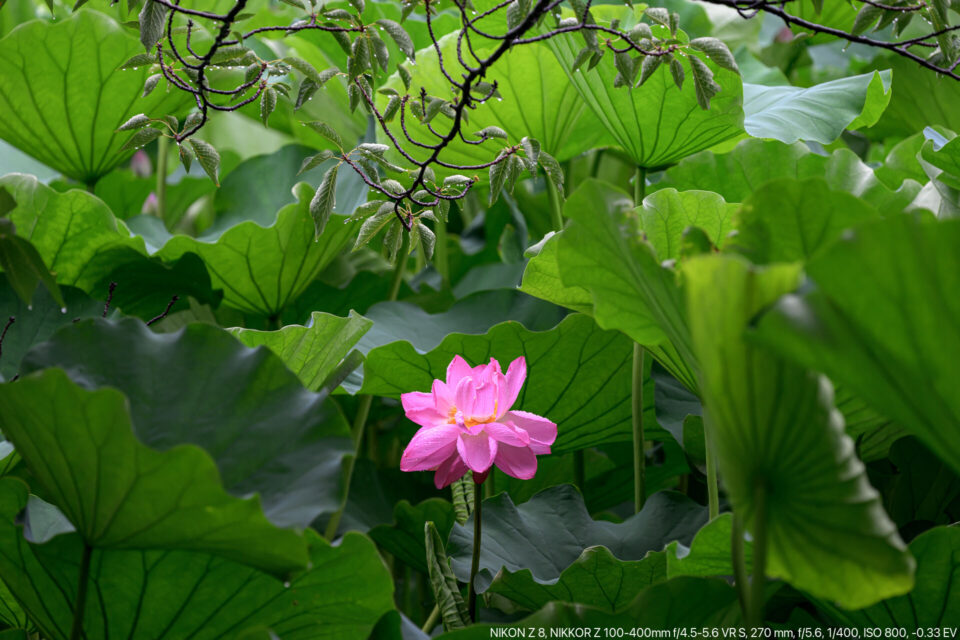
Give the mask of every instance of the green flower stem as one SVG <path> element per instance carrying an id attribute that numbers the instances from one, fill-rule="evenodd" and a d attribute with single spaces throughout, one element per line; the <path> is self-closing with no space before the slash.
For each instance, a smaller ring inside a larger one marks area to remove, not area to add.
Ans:
<path id="1" fill-rule="evenodd" d="M 645 454 L 645 439 L 643 419 L 643 376 L 645 368 L 645 350 L 642 345 L 635 343 L 633 353 L 631 406 L 632 410 L 632 427 L 634 470 L 634 493 L 635 511 L 639 512 L 642 508 L 645 500 L 646 487 Z M 634 206 L 640 206 L 645 196 L 646 168 L 637 166 L 634 182 Z"/>
<path id="2" fill-rule="evenodd" d="M 169 138 L 162 134 L 158 139 L 156 178 L 156 182 L 157 216 L 162 220 L 166 220 L 167 188 L 167 169 Z"/>
<path id="3" fill-rule="evenodd" d="M 646 485 L 645 460 L 645 440 L 643 418 L 643 375 L 645 367 L 645 349 L 640 345 L 634 342 L 632 374 L 632 414 L 634 473 L 634 492 L 635 512 L 639 512 L 645 503 Z"/>
<path id="4" fill-rule="evenodd" d="M 763 625 L 766 576 L 765 572 L 767 549 L 766 514 L 766 489 L 762 484 L 758 484 L 755 491 L 755 497 L 756 511 L 754 521 L 755 522 L 752 539 L 752 577 L 750 587 L 749 608 L 746 620 L 748 628 L 759 628 Z"/>
<path id="5" fill-rule="evenodd" d="M 388 297 L 388 301 L 396 301 L 405 273 L 409 247 L 409 234 L 401 230 L 402 236 L 402 242 L 397 254 L 393 277 Z"/>
<path id="6" fill-rule="evenodd" d="M 731 542 L 731 558 L 734 574 L 735 585 L 741 610 L 745 620 L 748 614 L 748 601 L 749 597 L 748 590 L 748 580 L 744 549 L 744 531 L 742 518 L 739 513 L 734 512 L 732 519 Z"/>
<path id="7" fill-rule="evenodd" d="M 325 529 L 324 536 L 328 541 L 332 541 L 336 535 L 344 511 L 346 507 L 356 459 L 360 454 L 367 420 L 373 400 L 373 395 L 362 395 L 359 400 L 355 418 L 351 431 L 354 447 L 354 454 L 347 460 L 344 479 L 345 485 L 344 494 L 338 509 L 332 516 Z M 402 243 L 397 255 L 392 284 L 388 298 L 389 301 L 395 301 L 402 283 L 407 261 L 407 249 L 409 245 L 409 235 L 404 233 Z"/>
<path id="8" fill-rule="evenodd" d="M 415 264 L 415 269 L 414 273 L 419 273 L 425 268 L 427 263 L 425 254 L 423 254 L 422 247 L 418 246 L 414 254 Z"/>
<path id="9" fill-rule="evenodd" d="M 444 287 L 449 287 L 450 283 L 449 260 L 447 242 L 447 223 L 438 214 L 435 226 L 436 241 L 434 251 L 434 265 L 441 278 Z"/>
<path id="10" fill-rule="evenodd" d="M 635 171 L 634 186 L 634 203 L 635 207 L 641 206 L 646 193 L 646 168 L 638 166 Z"/>
<path id="11" fill-rule="evenodd" d="M 356 460 L 359 455 L 367 420 L 374 396 L 370 395 L 362 395 L 359 400 L 357 411 L 351 433 L 354 445 L 354 454 L 347 460 L 344 478 L 345 486 L 343 496 L 338 509 L 333 515 L 327 525 L 324 534 L 327 541 L 332 541 L 335 537 L 346 506 Z"/>
<path id="12" fill-rule="evenodd" d="M 83 549 L 78 580 L 77 594 L 70 640 L 80 640 L 83 636 L 83 622 L 89 583 L 89 573 L 92 555 L 92 549 L 89 545 L 85 544 Z"/>
<path id="13" fill-rule="evenodd" d="M 594 178 L 598 176 L 600 167 L 604 153 L 604 149 L 601 148 L 596 150 L 592 159 L 591 169 L 590 172 L 590 176 Z"/>
<path id="14" fill-rule="evenodd" d="M 708 500 L 708 513 L 710 521 L 719 515 L 719 496 L 715 454 L 708 445 L 706 452 Z"/>
<path id="15" fill-rule="evenodd" d="M 551 219 L 554 231 L 562 231 L 564 226 L 560 201 L 560 195 L 556 187 L 553 182 L 549 177 L 545 177 L 546 187 L 551 215 Z"/>
<path id="16" fill-rule="evenodd" d="M 479 569 L 479 565 L 481 542 L 482 495 L 481 484 L 474 482 L 474 526 L 473 549 L 470 577 L 468 587 L 468 607 L 469 615 L 472 621 L 476 622 L 477 596 L 474 584 L 476 575 Z"/>
<path id="17" fill-rule="evenodd" d="M 430 633 L 436 625 L 440 615 L 439 605 L 435 604 L 427 619 L 421 629 L 425 633 L 430 634 Z"/>
<path id="18" fill-rule="evenodd" d="M 719 496 L 718 481 L 716 465 L 716 456 L 712 441 L 712 426 L 708 417 L 708 412 L 704 416 L 704 426 L 706 469 L 708 497 L 708 516 L 711 521 L 719 515 Z"/>

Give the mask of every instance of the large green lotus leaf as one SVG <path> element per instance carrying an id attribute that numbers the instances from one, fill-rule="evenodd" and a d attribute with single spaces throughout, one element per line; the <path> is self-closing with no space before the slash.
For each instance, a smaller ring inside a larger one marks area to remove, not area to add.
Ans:
<path id="1" fill-rule="evenodd" d="M 914 200 L 922 185 L 914 180 L 896 182 L 896 191 L 882 182 L 870 167 L 848 149 L 838 149 L 827 157 L 814 153 L 803 143 L 789 145 L 773 140 L 747 139 L 739 143 L 731 152 L 724 154 L 703 152 L 685 159 L 667 171 L 664 186 L 673 186 L 679 190 L 702 189 L 718 193 L 729 202 L 743 202 L 755 191 L 771 180 L 778 178 L 823 178 L 834 191 L 846 191 L 861 198 L 885 213 L 899 213 Z"/>
<path id="2" fill-rule="evenodd" d="M 7 188 L 18 205 L 8 216 L 16 226 L 18 235 L 27 238 L 36 248 L 59 283 L 75 286 L 90 292 L 101 279 L 112 271 L 116 254 L 109 254 L 108 249 L 123 248 L 145 255 L 146 249 L 142 239 L 131 236 L 125 224 L 115 218 L 109 208 L 100 200 L 87 192 L 74 189 L 61 194 L 40 183 L 32 176 L 13 174 L 0 178 L 0 187 Z"/>
<path id="3" fill-rule="evenodd" d="M 110 270 L 91 288 L 91 293 L 106 298 L 113 285 L 113 295 L 111 306 L 119 309 L 126 315 L 139 317 L 146 322 L 162 314 L 169 304 L 173 303 L 168 313 L 189 309 L 190 298 L 201 304 L 218 307 L 224 292 L 212 288 L 210 276 L 203 261 L 194 253 L 186 253 L 175 260 L 165 262 L 156 257 L 148 257 L 127 246 L 111 246 L 98 253 L 95 260 L 111 266 Z"/>
<path id="4" fill-rule="evenodd" d="M 927 139 L 923 132 L 917 132 L 892 145 L 887 152 L 882 164 L 875 169 L 875 174 L 879 179 L 892 188 L 897 187 L 909 179 L 921 183 L 927 182 L 929 178 L 921 162 L 920 152 Z M 948 130 L 937 128 L 945 133 Z M 927 127 L 926 132 L 932 130 Z"/>
<path id="5" fill-rule="evenodd" d="M 72 287 L 60 287 L 66 303 L 66 310 L 62 311 L 60 306 L 43 286 L 39 286 L 33 297 L 32 304 L 28 305 L 22 301 L 9 284 L 4 275 L 0 275 L 0 325 L 5 325 L 11 316 L 15 319 L 14 324 L 10 326 L 2 343 L 2 357 L 0 357 L 0 381 L 12 379 L 19 371 L 21 360 L 31 347 L 47 339 L 59 329 L 79 318 L 98 317 L 103 313 L 103 303 L 91 299 L 81 291 Z"/>
<path id="6" fill-rule="evenodd" d="M 306 531 L 311 569 L 292 577 L 288 585 L 257 569 L 204 553 L 181 551 L 96 549 L 92 554 L 89 590 L 84 619 L 84 637 L 101 639 L 155 640 L 161 638 L 195 638 L 199 640 L 240 637 L 244 630 L 266 626 L 286 640 L 345 639 L 364 640 L 379 615 L 392 608 L 392 581 L 373 544 L 361 534 L 350 533 L 334 548 L 310 530 Z M 27 501 L 26 487 L 13 479 L 0 482 L 0 567 L 6 582 L 47 639 L 67 640 L 71 629 L 82 541 L 77 534 L 60 535 L 41 545 L 28 543 L 14 518 Z"/>
<path id="7" fill-rule="evenodd" d="M 533 331 L 550 330 L 566 315 L 563 310 L 516 290 L 503 289 L 475 293 L 457 302 L 445 311 L 430 313 L 409 301 L 386 301 L 372 304 L 363 315 L 375 323 L 357 344 L 357 349 L 365 356 L 373 350 L 400 341 L 408 342 L 421 355 L 438 347 L 445 337 L 451 333 L 484 334 L 500 322 L 513 321 Z M 342 385 L 348 393 L 357 393 L 363 385 L 363 374 L 355 370 Z"/>
<path id="8" fill-rule="evenodd" d="M 60 283 L 76 286 L 98 297 L 106 298 L 111 283 L 115 283 L 117 289 L 114 304 L 128 314 L 150 319 L 160 314 L 175 294 L 181 299 L 172 310 L 186 308 L 188 295 L 201 302 L 217 305 L 222 295 L 212 289 L 209 275 L 197 256 L 184 253 L 164 264 L 159 258 L 149 256 L 143 239 L 132 235 L 124 222 L 117 219 L 102 200 L 84 191 L 73 189 L 60 194 L 31 176 L 15 174 L 0 178 L 0 186 L 7 188 L 18 204 L 10 214 L 19 235 L 30 240 Z M 163 222 L 151 217 L 160 227 Z"/>
<path id="9" fill-rule="evenodd" d="M 955 107 L 960 97 L 960 87 L 957 82 L 941 82 L 940 76 L 899 55 L 891 54 L 877 57 L 870 66 L 879 69 L 891 69 L 896 80 L 896 89 L 888 107 L 878 123 L 866 132 L 872 139 L 897 138 L 915 135 L 921 126 L 942 126 L 954 131 L 960 131 L 960 112 Z"/>
<path id="10" fill-rule="evenodd" d="M 144 51 L 137 37 L 105 14 L 89 10 L 80 10 L 65 20 L 29 22 L 17 28 L 0 41 L 0 104 L 5 115 L 0 121 L 0 137 L 44 163 L 81 182 L 93 184 L 131 154 L 130 150 L 120 151 L 131 134 L 115 130 L 135 114 L 144 113 L 158 118 L 186 107 L 189 94 L 159 87 L 145 98 L 141 97 L 145 80 L 150 74 L 146 68 L 122 70 L 117 67 L 134 55 Z"/>
<path id="11" fill-rule="evenodd" d="M 690 545 L 686 546 L 679 542 L 671 542 L 665 550 L 666 562 L 666 576 L 670 578 L 687 575 L 696 576 L 733 576 L 734 572 L 731 556 L 732 514 L 726 512 L 715 518 L 698 531 Z M 744 558 L 749 572 L 752 561 L 752 543 L 744 542 Z"/>
<path id="12" fill-rule="evenodd" d="M 683 495 L 672 492 L 660 492 L 650 497 L 640 512 L 618 524 L 592 520 L 584 505 L 582 496 L 575 486 L 564 484 L 543 491 L 518 507 L 505 492 L 483 502 L 483 528 L 479 570 L 476 585 L 483 592 L 502 568 L 512 572 L 528 569 L 537 582 L 554 583 L 566 568 L 573 564 L 587 547 L 604 546 L 619 560 L 642 560 L 649 551 L 659 551 L 674 539 L 688 544 L 694 534 L 707 520 L 707 509 Z M 447 547 L 453 569 L 460 580 L 467 581 L 470 575 L 473 535 L 472 515 L 466 524 L 453 526 Z"/>
<path id="13" fill-rule="evenodd" d="M 32 350 L 23 360 L 24 373 L 47 367 L 62 367 L 75 382 L 90 390 L 108 386 L 118 389 L 128 397 L 134 432 L 145 445 L 163 451 L 184 443 L 200 446 L 213 456 L 228 491 L 241 497 L 258 491 L 268 517 L 280 526 L 306 526 L 320 514 L 338 509 L 342 458 L 353 450 L 346 422 L 328 399 L 326 390 L 318 394 L 307 391 L 280 359 L 264 347 L 249 349 L 225 331 L 210 325 L 192 324 L 171 334 L 155 334 L 137 320 L 114 321 L 83 321 L 66 328 Z"/>
<path id="14" fill-rule="evenodd" d="M 655 584 L 640 592 L 631 604 L 616 614 L 580 604 L 553 602 L 535 613 L 511 625 L 523 630 L 558 630 L 558 634 L 574 632 L 581 633 L 600 629 L 633 630 L 639 635 L 641 629 L 654 630 L 667 630 L 683 628 L 716 629 L 739 627 L 742 623 L 735 589 L 724 581 L 716 578 L 681 577 Z M 438 636 L 438 640 L 483 640 L 493 637 L 493 629 L 502 629 L 505 625 L 499 624 L 494 626 L 480 623 L 463 630 L 452 631 Z"/>
<path id="15" fill-rule="evenodd" d="M 755 339 L 811 369 L 822 371 L 915 435 L 956 470 L 960 470 L 960 399 L 952 385 L 960 374 L 960 305 L 952 293 L 960 284 L 960 258 L 955 250 L 960 238 L 960 220 L 937 221 L 901 216 L 858 228 L 808 264 L 807 273 L 818 285 L 798 295 L 786 296 L 759 321 Z"/>
<path id="16" fill-rule="evenodd" d="M 437 636 L 437 640 L 487 640 L 497 634 L 516 633 L 518 638 L 524 633 L 530 635 L 543 632 L 547 638 L 552 633 L 583 633 L 587 630 L 600 629 L 625 629 L 632 628 L 638 623 L 627 613 L 612 614 L 593 607 L 561 602 L 551 602 L 538 611 L 518 621 L 506 625 L 502 622 L 494 624 L 481 622 L 462 629 L 448 631 Z"/>
<path id="17" fill-rule="evenodd" d="M 307 325 L 288 325 L 277 331 L 263 331 L 239 328 L 229 330 L 242 343 L 250 347 L 265 346 L 279 356 L 290 370 L 297 374 L 304 386 L 313 391 L 319 391 L 325 382 L 358 341 L 372 326 L 371 321 L 353 312 L 345 318 L 314 311 Z"/>
<path id="18" fill-rule="evenodd" d="M 525 254 L 529 259 L 523 273 L 520 290 L 530 295 L 579 312 L 593 314 L 593 304 L 590 292 L 582 288 L 565 286 L 560 276 L 560 269 L 558 259 L 558 249 L 561 237 L 554 232 L 550 232 L 541 242 L 528 250 Z M 576 192 L 570 198 L 577 197 Z"/>
<path id="19" fill-rule="evenodd" d="M 790 9 L 790 14 L 814 23 L 838 29 L 847 30 L 851 29 L 856 17 L 858 6 L 842 3 L 820 2 L 816 0 L 798 0 Z M 829 38 L 831 36 L 824 36 L 810 32 L 814 37 Z"/>
<path id="20" fill-rule="evenodd" d="M 715 247 L 722 247 L 726 241 L 726 235 L 732 229 L 733 215 L 737 208 L 736 204 L 729 204 L 718 194 L 707 191 L 689 191 L 679 192 L 670 188 L 657 191 L 644 199 L 641 207 L 637 209 L 641 228 L 660 260 L 676 259 L 680 257 L 684 231 L 689 227 L 698 227 L 704 231 Z"/>
<path id="21" fill-rule="evenodd" d="M 434 379 L 444 379 L 447 366 L 457 354 L 474 364 L 484 364 L 494 357 L 505 367 L 517 357 L 525 356 L 528 375 L 514 408 L 546 417 L 558 424 L 558 437 L 552 448 L 555 453 L 592 447 L 605 442 L 629 441 L 631 437 L 631 384 L 632 342 L 620 332 L 602 330 L 587 316 L 573 313 L 548 331 L 530 331 L 518 322 L 507 322 L 496 325 L 483 335 L 448 334 L 434 350 L 421 354 L 407 341 L 394 342 L 370 351 L 364 364 L 364 381 L 361 393 L 396 397 L 408 391 L 429 391 Z M 655 423 L 652 380 L 648 376 L 645 410 L 651 425 Z"/>
<path id="22" fill-rule="evenodd" d="M 469 121 L 463 129 L 468 140 L 476 140 L 472 133 L 493 125 L 502 129 L 510 136 L 508 141 L 495 140 L 481 145 L 470 145 L 458 140 L 448 146 L 440 158 L 446 162 L 461 165 L 475 165 L 490 162 L 504 143 L 516 144 L 526 136 L 541 142 L 541 147 L 559 160 L 566 160 L 597 146 L 604 146 L 610 143 L 605 130 L 591 121 L 589 110 L 576 89 L 568 83 L 556 81 L 564 72 L 545 44 L 535 43 L 510 49 L 484 77 L 485 82 L 497 82 L 501 100 L 495 98 L 469 112 Z M 417 52 L 416 65 L 413 69 L 410 96 L 419 96 L 421 86 L 430 95 L 448 99 L 450 95 L 450 84 L 440 71 L 436 50 L 431 46 Z M 459 78 L 465 69 L 457 62 L 457 32 L 442 37 L 439 41 L 443 55 L 444 67 L 454 78 Z M 436 143 L 438 139 L 410 113 L 408 104 L 407 129 L 415 140 L 430 144 Z M 413 156 L 424 159 L 431 150 L 420 149 L 407 141 L 400 126 L 399 114 L 389 126 L 393 134 Z M 474 46 L 480 56 L 489 55 L 493 51 L 489 40 L 475 38 Z M 440 114 L 431 123 L 438 132 L 445 133 L 453 122 Z M 387 86 L 403 93 L 407 92 L 398 77 L 394 76 Z M 465 170 L 469 176 L 478 170 Z M 382 131 L 377 134 L 387 141 Z M 381 108 L 387 100 L 381 99 Z"/>
<path id="23" fill-rule="evenodd" d="M 581 450 L 585 480 L 581 488 L 588 511 L 594 515 L 633 501 L 634 477 L 632 449 L 620 443 L 610 443 L 599 447 Z M 575 477 L 578 451 L 539 457 L 537 474 L 533 480 L 520 480 L 495 469 L 486 482 L 493 482 L 493 492 L 507 491 L 516 503 L 523 502 L 549 487 L 564 483 Z M 690 472 L 683 450 L 673 441 L 669 433 L 656 427 L 651 414 L 646 412 L 645 435 L 652 433 L 650 440 L 657 443 L 647 452 L 646 479 L 646 495 L 650 496 L 659 491 L 676 488 L 678 477 Z M 653 394 L 652 387 L 645 383 L 645 398 Z"/>
<path id="24" fill-rule="evenodd" d="M 921 152 L 921 156 L 924 161 L 940 172 L 935 175 L 936 179 L 952 189 L 960 189 L 960 137 L 935 135 L 932 131 L 929 138 L 923 145 Z M 927 129 L 925 133 L 931 130 Z"/>
<path id="25" fill-rule="evenodd" d="M 606 129 L 637 165 L 649 168 L 664 166 L 741 134 L 743 130 L 743 88 L 739 75 L 708 62 L 715 75 L 715 79 L 722 89 L 711 101 L 709 111 L 698 106 L 690 63 L 683 60 L 687 80 L 681 90 L 677 88 L 668 69 L 662 65 L 640 88 L 614 88 L 614 79 L 617 74 L 612 55 L 605 55 L 597 67 L 588 71 L 585 66 L 572 72 L 577 54 L 583 45 L 581 35 L 570 34 L 552 38 L 547 41 L 573 85 L 580 93 L 596 119 L 592 124 L 598 129 Z"/>
<path id="26" fill-rule="evenodd" d="M 917 560 L 916 585 L 911 593 L 891 598 L 859 611 L 842 611 L 826 603 L 819 603 L 838 623 L 859 629 L 888 628 L 904 629 L 909 632 L 956 627 L 960 624 L 960 583 L 956 579 L 960 566 L 960 530 L 955 527 L 937 527 L 920 535 L 910 543 L 910 551 Z"/>
<path id="27" fill-rule="evenodd" d="M 743 332 L 755 315 L 779 296 L 797 287 L 800 266 L 790 264 L 761 269 L 736 256 L 706 256 L 692 259 L 684 264 L 691 332 L 700 364 L 701 388 L 719 467 L 732 506 L 756 538 L 758 530 L 766 533 L 768 560 L 767 575 L 784 579 L 796 587 L 849 608 L 861 607 L 910 590 L 913 580 L 913 562 L 854 451 L 853 441 L 843 433 L 842 415 L 834 409 L 828 381 L 743 341 Z"/>
<path id="28" fill-rule="evenodd" d="M 142 214 L 146 200 L 156 190 L 156 176 L 136 176 L 131 170 L 118 168 L 99 179 L 93 193 L 107 204 L 116 217 L 125 220 Z M 175 183 L 168 183 L 166 187 L 166 209 L 165 222 L 172 228 L 183 218 L 189 207 L 202 197 L 215 191 L 218 187 L 206 176 L 200 177 L 186 174 Z"/>
<path id="29" fill-rule="evenodd" d="M 470 334 L 483 334 L 499 323 L 513 321 L 532 331 L 545 331 L 553 328 L 566 315 L 563 310 L 513 289 L 476 292 L 461 300 L 445 311 L 431 314 L 412 303 L 404 301 L 381 302 L 369 307 L 364 316 L 375 323 L 358 343 L 357 348 L 366 355 L 378 347 L 401 341 L 408 342 L 419 353 L 426 353 L 438 347 L 446 336 L 453 333 Z M 360 389 L 362 382 L 358 376 L 352 376 L 344 386 L 353 394 Z"/>
<path id="30" fill-rule="evenodd" d="M 564 570 L 555 582 L 536 581 L 528 568 L 514 572 L 502 568 L 486 591 L 508 599 L 523 608 L 535 611 L 553 601 L 569 602 L 594 607 L 610 613 L 617 613 L 625 609 L 644 588 L 666 579 L 666 555 L 662 552 L 649 552 L 642 560 L 630 561 L 618 560 L 606 547 L 596 546 L 585 549 L 575 562 Z"/>
<path id="31" fill-rule="evenodd" d="M 0 36 L 4 36 L 11 30 L 18 25 L 36 18 L 37 9 L 31 0 L 8 0 L 4 5 L 4 10 L 0 15 Z"/>
<path id="32" fill-rule="evenodd" d="M 871 465 L 871 481 L 884 496 L 885 509 L 903 532 L 913 532 L 937 525 L 951 524 L 957 520 L 957 499 L 960 495 L 960 477 L 947 464 L 940 460 L 915 437 L 909 436 L 900 439 L 892 445 L 889 454 L 889 462 Z"/>
<path id="33" fill-rule="evenodd" d="M 838 79 L 809 87 L 771 86 L 743 84 L 744 129 L 753 137 L 773 139 L 792 144 L 799 140 L 814 141 L 826 144 L 834 142 L 845 130 L 872 126 L 878 121 L 891 98 L 891 71 L 883 71 Z"/>
<path id="34" fill-rule="evenodd" d="M 225 492 L 215 462 L 198 446 L 182 446 L 160 453 L 139 442 L 134 434 L 126 398 L 114 388 L 89 392 L 71 382 L 62 370 L 49 369 L 0 386 L 0 428 L 15 447 L 43 492 L 62 510 L 89 547 L 127 549 L 152 548 L 202 551 L 223 556 L 275 574 L 286 574 L 307 565 L 305 542 L 295 532 L 276 528 L 265 518 L 258 498 L 240 499 Z"/>
<path id="35" fill-rule="evenodd" d="M 831 190 L 824 180 L 817 178 L 801 180 L 781 178 L 766 183 L 744 201 L 737 213 L 737 237 L 729 244 L 756 264 L 780 262 L 806 261 L 837 239 L 843 231 L 860 223 L 878 218 L 879 214 L 874 208 L 849 193 Z"/>
<path id="36" fill-rule="evenodd" d="M 834 401 L 836 408 L 843 413 L 846 431 L 856 442 L 858 456 L 865 462 L 886 458 L 892 444 L 907 433 L 903 427 L 878 412 L 853 393 L 845 386 L 836 386 Z"/>
<path id="37" fill-rule="evenodd" d="M 716 578 L 681 576 L 650 586 L 639 594 L 628 610 L 635 622 L 653 629 L 673 629 L 688 625 L 694 625 L 700 628 L 724 628 L 739 627 L 742 622 L 740 609 L 735 590 L 724 580 Z"/>
<path id="38" fill-rule="evenodd" d="M 412 506 L 407 500 L 402 500 L 394 506 L 394 522 L 389 525 L 378 525 L 369 532 L 370 537 L 384 550 L 421 572 L 427 573 L 424 527 L 427 521 L 434 523 L 442 540 L 446 539 L 455 520 L 454 507 L 449 501 L 437 498 L 431 498 Z"/>
<path id="39" fill-rule="evenodd" d="M 251 314 L 275 317 L 305 289 L 321 270 L 331 262 L 355 237 L 357 223 L 346 223 L 341 216 L 333 216 L 319 237 L 315 240 L 315 227 L 310 212 L 310 202 L 315 194 L 307 183 L 300 183 L 293 189 L 298 201 L 281 209 L 274 223 L 266 228 L 250 220 L 235 225 L 214 240 L 206 241 L 186 236 L 174 236 L 156 253 L 166 261 L 176 260 L 189 251 L 195 253 L 204 261 L 211 275 L 214 287 L 224 289 L 224 304 Z"/>
<path id="40" fill-rule="evenodd" d="M 245 160 L 225 176 L 215 196 L 214 207 L 217 217 L 210 229 L 201 236 L 207 242 L 215 239 L 223 232 L 242 221 L 252 221 L 267 228 L 276 221 L 277 211 L 286 205 L 296 202 L 296 193 L 292 190 L 298 182 L 306 182 L 314 188 L 318 187 L 327 171 L 335 164 L 335 160 L 329 160 L 302 174 L 297 175 L 304 160 L 316 152 L 312 148 L 301 145 L 288 145 L 270 154 L 258 155 Z M 333 212 L 347 216 L 353 214 L 357 206 L 367 201 L 368 189 L 356 172 L 344 166 L 338 171 Z M 330 222 L 343 220 L 334 216 Z"/>
<path id="41" fill-rule="evenodd" d="M 563 284 L 568 287 L 579 287 L 591 292 L 595 319 L 601 328 L 621 330 L 635 341 L 647 347 L 668 370 L 691 390 L 696 390 L 695 368 L 696 363 L 690 344 L 684 300 L 673 271 L 661 266 L 651 246 L 642 240 L 638 215 L 633 211 L 631 199 L 610 185 L 594 180 L 586 180 L 569 199 L 564 211 L 573 222 L 560 234 L 557 260 Z"/>

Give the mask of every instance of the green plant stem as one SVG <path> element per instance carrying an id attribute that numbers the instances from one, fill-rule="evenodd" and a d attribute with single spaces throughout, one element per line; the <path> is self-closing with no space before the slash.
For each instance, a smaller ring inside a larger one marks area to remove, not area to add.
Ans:
<path id="1" fill-rule="evenodd" d="M 388 297 L 388 301 L 396 301 L 405 273 L 408 255 L 409 243 L 409 234 L 401 230 L 402 236 L 402 240 L 400 248 L 397 253 L 392 282 Z"/>
<path id="2" fill-rule="evenodd" d="M 459 200 L 458 205 L 461 217 L 463 227 L 467 228 L 475 217 L 474 211 L 479 207 L 476 204 L 476 193 L 472 190 L 468 192 L 466 197 Z"/>
<path id="3" fill-rule="evenodd" d="M 414 273 L 420 273 L 426 266 L 426 257 L 423 253 L 422 248 L 418 246 L 414 254 L 415 262 L 415 269 Z"/>
<path id="4" fill-rule="evenodd" d="M 334 539 L 347 503 L 356 459 L 359 457 L 363 441 L 366 424 L 373 400 L 373 395 L 362 395 L 359 400 L 355 418 L 351 431 L 354 447 L 353 456 L 348 459 L 344 475 L 345 489 L 341 504 L 328 523 L 324 533 L 325 538 L 330 542 Z M 401 248 L 398 252 L 388 301 L 396 301 L 404 275 L 407 259 L 407 249 L 409 245 L 409 236 L 404 232 Z"/>
<path id="5" fill-rule="evenodd" d="M 474 584 L 476 575 L 479 569 L 479 565 L 481 542 L 482 497 L 481 484 L 474 482 L 474 527 L 473 548 L 471 569 L 468 587 L 468 607 L 469 615 L 472 621 L 476 622 L 477 596 Z"/>
<path id="6" fill-rule="evenodd" d="M 434 266 L 441 277 L 444 288 L 450 286 L 449 259 L 447 241 L 447 223 L 438 215 L 435 227 L 436 241 L 434 251 Z"/>
<path id="7" fill-rule="evenodd" d="M 351 433 L 354 445 L 353 455 L 347 460 L 344 476 L 345 487 L 344 494 L 338 509 L 332 516 L 325 529 L 324 536 L 328 541 L 332 541 L 335 537 L 346 506 L 356 460 L 359 455 L 367 420 L 374 396 L 370 395 L 362 395 L 359 400 L 357 411 Z"/>
<path id="8" fill-rule="evenodd" d="M 742 518 L 738 512 L 734 512 L 732 520 L 731 541 L 731 559 L 734 573 L 735 585 L 741 610 L 745 620 L 748 614 L 748 581 L 744 549 L 744 531 Z"/>
<path id="9" fill-rule="evenodd" d="M 646 490 L 645 453 L 645 442 L 643 412 L 643 376 L 645 368 L 645 350 L 640 344 L 634 343 L 632 374 L 632 425 L 634 473 L 634 492 L 635 512 L 639 512 L 644 506 Z"/>
<path id="10" fill-rule="evenodd" d="M 604 151 L 603 149 L 599 149 L 594 152 L 594 156 L 592 160 L 590 176 L 595 178 L 598 176 L 599 170 L 601 164 Z"/>
<path id="11" fill-rule="evenodd" d="M 162 220 L 166 220 L 167 184 L 167 159 L 168 154 L 169 138 L 163 135 L 158 138 L 156 180 L 157 216 Z"/>
<path id="12" fill-rule="evenodd" d="M 643 376 L 645 368 L 645 350 L 642 345 L 635 343 L 633 351 L 632 382 L 632 426 L 634 473 L 634 492 L 635 512 L 639 512 L 642 508 L 645 501 L 646 486 L 645 453 L 645 439 L 643 419 Z M 634 206 L 641 206 L 645 194 L 646 168 L 637 166 L 634 181 Z"/>
<path id="13" fill-rule="evenodd" d="M 719 494 L 717 473 L 716 466 L 716 457 L 712 447 L 709 445 L 709 437 L 705 437 L 706 468 L 708 497 L 708 516 L 711 521 L 719 515 Z"/>
<path id="14" fill-rule="evenodd" d="M 715 448 L 712 441 L 712 425 L 709 411 L 705 411 L 703 416 L 704 428 L 704 436 L 706 467 L 706 474 L 708 498 L 708 516 L 711 521 L 719 515 L 719 498 L 718 477 L 717 473 Z"/>
<path id="15" fill-rule="evenodd" d="M 646 168 L 638 166 L 636 169 L 634 183 L 634 206 L 641 206 L 646 193 Z"/>
<path id="16" fill-rule="evenodd" d="M 435 604 L 427 619 L 421 629 L 425 633 L 429 634 L 436 625 L 438 620 L 440 616 L 440 612 L 439 605 Z"/>
<path id="17" fill-rule="evenodd" d="M 83 633 L 83 622 L 89 582 L 89 573 L 93 548 L 85 544 L 83 549 L 78 580 L 77 594 L 70 640 L 81 640 Z"/>
<path id="18" fill-rule="evenodd" d="M 552 180 L 548 177 L 545 178 L 547 192 L 551 215 L 551 219 L 554 231 L 562 231 L 564 226 L 560 201 L 560 195 Z"/>
<path id="19" fill-rule="evenodd" d="M 762 626 L 764 617 L 765 584 L 766 580 L 765 571 L 767 548 L 766 515 L 766 489 L 762 484 L 757 486 L 755 493 L 756 514 L 755 514 L 752 541 L 752 577 L 750 585 L 749 610 L 747 618 L 748 629 L 758 628 Z"/>

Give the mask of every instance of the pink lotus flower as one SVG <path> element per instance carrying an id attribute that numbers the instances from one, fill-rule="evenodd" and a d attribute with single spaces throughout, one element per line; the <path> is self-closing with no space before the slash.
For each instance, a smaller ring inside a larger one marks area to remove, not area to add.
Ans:
<path id="1" fill-rule="evenodd" d="M 435 470 L 435 484 L 438 489 L 447 486 L 464 475 L 469 468 L 477 481 L 482 482 L 494 464 L 509 475 L 521 479 L 530 479 L 535 475 L 537 467 L 536 455 L 550 454 L 550 446 L 556 439 L 558 425 L 542 417 L 528 412 L 511 409 L 526 378 L 526 364 L 523 356 L 514 360 L 504 375 L 497 360 L 491 358 L 489 364 L 472 367 L 459 355 L 448 365 L 446 381 L 434 380 L 431 393 L 415 392 L 403 394 L 401 399 L 407 417 L 421 426 L 403 453 L 400 466 L 403 471 Z"/>

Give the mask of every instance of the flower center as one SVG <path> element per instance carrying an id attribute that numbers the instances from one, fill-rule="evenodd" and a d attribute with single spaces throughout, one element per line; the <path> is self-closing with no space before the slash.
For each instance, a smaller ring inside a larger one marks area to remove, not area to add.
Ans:
<path id="1" fill-rule="evenodd" d="M 490 423 L 495 421 L 497 415 L 495 414 L 482 418 L 467 417 L 460 411 L 455 406 L 451 406 L 448 412 L 448 424 L 456 424 L 461 427 L 470 428 L 477 425 Z"/>

